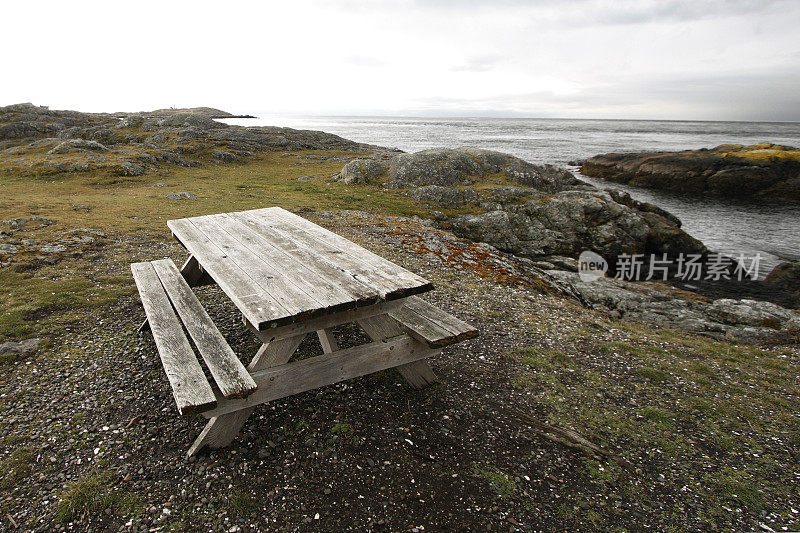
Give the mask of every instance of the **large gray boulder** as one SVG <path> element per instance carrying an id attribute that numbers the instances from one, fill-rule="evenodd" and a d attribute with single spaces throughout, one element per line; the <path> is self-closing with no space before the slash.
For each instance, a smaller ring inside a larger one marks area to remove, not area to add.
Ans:
<path id="1" fill-rule="evenodd" d="M 449 186 L 466 182 L 472 183 L 484 179 L 492 174 L 502 174 L 517 184 L 535 188 L 543 191 L 554 192 L 576 187 L 582 187 L 583 183 L 566 170 L 550 165 L 535 165 L 513 156 L 493 151 L 468 148 L 451 149 L 439 148 L 408 154 L 399 154 L 392 159 L 389 170 L 390 179 L 389 186 L 395 188 L 408 188 L 432 185 Z"/>
<path id="2" fill-rule="evenodd" d="M 706 253 L 705 246 L 656 213 L 643 212 L 615 201 L 607 191 L 595 189 L 565 191 L 532 199 L 522 204 L 510 204 L 483 214 L 461 215 L 450 220 L 450 227 L 458 235 L 476 241 L 486 242 L 503 251 L 530 257 L 556 255 L 575 256 L 584 250 L 593 250 L 611 262 L 622 253 L 667 253 L 671 256 L 681 253 Z"/>
<path id="3" fill-rule="evenodd" d="M 41 338 L 32 338 L 16 342 L 12 341 L 0 343 L 0 360 L 12 360 L 14 356 L 21 355 L 33 350 L 38 346 L 41 341 Z"/>
<path id="4" fill-rule="evenodd" d="M 372 182 L 386 172 L 386 168 L 377 161 L 370 159 L 356 159 L 347 163 L 343 168 L 340 174 L 341 180 L 348 185 L 357 184 L 364 184 Z"/>
<path id="5" fill-rule="evenodd" d="M 765 284 L 780 290 L 795 294 L 800 296 L 800 262 L 794 261 L 786 261 L 781 263 L 777 266 L 768 274 L 764 280 Z"/>
<path id="6" fill-rule="evenodd" d="M 435 204 L 442 207 L 451 208 L 459 208 L 476 201 L 478 197 L 477 193 L 472 189 L 457 189 L 435 185 L 413 189 L 406 194 L 411 197 L 420 201 Z"/>

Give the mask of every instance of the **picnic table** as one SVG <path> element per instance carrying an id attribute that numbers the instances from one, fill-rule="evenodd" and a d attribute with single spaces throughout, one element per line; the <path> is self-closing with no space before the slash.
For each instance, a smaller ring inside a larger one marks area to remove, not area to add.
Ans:
<path id="1" fill-rule="evenodd" d="M 299 216 L 277 207 L 170 220 L 166 225 L 190 254 L 180 271 L 169 258 L 130 265 L 147 317 L 142 328 L 151 331 L 180 414 L 200 413 L 209 420 L 187 453 L 191 456 L 205 447 L 220 448 L 230 444 L 257 405 L 381 370 L 395 367 L 413 388 L 420 388 L 438 380 L 425 360 L 449 345 L 478 335 L 476 329 L 415 296 L 433 289 L 431 282 Z M 243 323 L 263 344 L 245 368 L 204 309 L 191 288 L 215 282 L 241 313 Z M 371 339 L 370 343 L 340 350 L 332 329 L 355 321 Z M 324 354 L 296 361 L 289 360 L 309 333 L 316 333 Z"/>

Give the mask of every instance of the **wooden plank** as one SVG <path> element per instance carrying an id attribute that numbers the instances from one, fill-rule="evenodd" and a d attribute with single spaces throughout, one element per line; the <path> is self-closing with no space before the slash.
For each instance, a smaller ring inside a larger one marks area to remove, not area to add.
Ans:
<path id="1" fill-rule="evenodd" d="M 219 399 L 217 408 L 202 414 L 210 418 L 245 409 L 264 403 L 356 377 L 361 376 L 423 359 L 438 352 L 422 344 L 405 334 L 384 341 L 380 341 L 259 371 L 252 374 L 258 386 L 257 390 L 246 399 Z"/>
<path id="2" fill-rule="evenodd" d="M 477 337 L 479 333 L 478 330 L 471 325 L 446 312 L 432 304 L 418 297 L 413 297 L 405 300 L 404 306 L 410 309 L 434 322 L 439 326 L 449 331 L 457 336 L 457 342 Z"/>
<path id="3" fill-rule="evenodd" d="M 279 208 L 269 208 L 238 213 L 235 215 L 255 222 L 263 233 L 267 235 L 278 233 L 295 242 L 299 248 L 309 250 L 331 266 L 338 277 L 349 277 L 378 291 L 382 299 L 390 300 L 432 290 L 433 285 L 428 281 L 368 251 L 346 239 L 286 211 Z"/>
<path id="4" fill-rule="evenodd" d="M 380 277 L 390 282 L 398 287 L 398 294 L 391 297 L 402 297 L 412 293 L 407 291 L 419 289 L 415 294 L 433 289 L 433 285 L 427 280 L 331 231 L 324 228 L 286 210 L 276 207 L 262 210 L 254 210 L 249 212 L 256 216 L 259 211 L 267 211 L 266 217 L 272 220 L 279 220 L 284 223 L 288 223 L 296 229 L 295 235 L 301 235 L 305 233 L 313 237 L 317 244 L 322 243 L 333 248 L 335 256 L 340 258 L 346 256 L 357 265 L 362 265 L 368 274 Z"/>
<path id="5" fill-rule="evenodd" d="M 211 418 L 187 452 L 187 456 L 191 457 L 206 447 L 217 449 L 229 445 L 235 438 L 255 408 L 252 407 Z M 270 343 L 264 344 L 248 367 L 251 372 L 286 363 L 299 346 L 306 335 L 302 334 L 297 336 Z"/>
<path id="6" fill-rule="evenodd" d="M 387 302 L 380 302 L 376 304 L 313 318 L 287 325 L 264 329 L 260 331 L 250 324 L 246 324 L 255 332 L 264 343 L 304 333 L 308 333 L 334 326 L 356 321 L 360 319 L 388 312 L 390 310 L 398 308 L 406 300 L 394 300 Z"/>
<path id="7" fill-rule="evenodd" d="M 192 224 L 206 236 L 225 253 L 226 257 L 233 260 L 261 289 L 262 294 L 271 296 L 279 303 L 282 309 L 293 317 L 299 319 L 314 315 L 323 305 L 296 285 L 293 280 L 294 272 L 285 272 L 267 262 L 262 259 L 263 253 L 255 252 L 246 247 L 238 240 L 230 235 L 220 223 L 219 217 L 213 216 L 202 216 L 190 219 Z"/>
<path id="8" fill-rule="evenodd" d="M 285 247 L 292 244 L 281 242 L 277 245 L 273 242 L 275 235 L 268 239 L 248 225 L 245 221 L 228 214 L 212 216 L 214 220 L 232 237 L 257 256 L 272 269 L 282 273 L 286 282 L 290 283 L 319 303 L 319 307 L 322 313 L 335 312 L 378 301 L 377 291 L 356 293 L 348 290 L 346 284 L 330 280 L 324 271 L 313 268 L 314 256 L 297 258 L 286 252 Z"/>
<path id="9" fill-rule="evenodd" d="M 442 347 L 476 337 L 479 333 L 474 327 L 443 311 L 437 307 L 417 297 L 410 297 L 405 300 L 405 304 L 401 307 L 388 313 L 390 317 L 398 321 L 409 334 L 432 347 Z"/>
<path id="10" fill-rule="evenodd" d="M 281 231 L 270 231 L 256 218 L 250 217 L 247 212 L 218 215 L 238 224 L 235 229 L 239 230 L 243 225 L 247 230 L 247 234 L 258 239 L 266 249 L 275 250 L 277 260 L 288 261 L 292 264 L 302 265 L 301 275 L 308 278 L 325 287 L 346 291 L 356 306 L 371 304 L 380 300 L 381 296 L 377 290 L 344 273 L 319 255 L 316 251 L 298 243 Z M 291 271 L 297 271 L 297 267 L 291 266 Z"/>
<path id="11" fill-rule="evenodd" d="M 217 403 L 214 393 L 192 349 L 158 276 L 149 262 L 131 264 L 131 268 L 165 372 L 170 383 L 179 412 L 183 415 L 198 412 L 214 407 Z"/>
<path id="12" fill-rule="evenodd" d="M 386 259 L 368 250 L 337 234 L 284 209 L 276 207 L 271 209 L 270 215 L 286 220 L 299 229 L 311 234 L 320 241 L 335 247 L 354 258 L 357 262 L 369 265 L 370 269 L 383 273 L 390 279 L 397 280 L 403 280 L 403 283 L 414 284 L 430 285 L 429 281 Z"/>
<path id="13" fill-rule="evenodd" d="M 415 389 L 421 389 L 439 382 L 439 378 L 432 370 L 427 360 L 419 360 L 396 367 L 397 370 L 410 386 Z M 441 353 L 437 350 L 436 354 Z"/>
<path id="14" fill-rule="evenodd" d="M 198 261 L 239 309 L 249 322 L 257 328 L 259 324 L 270 322 L 279 325 L 288 324 L 294 321 L 293 314 L 282 307 L 281 303 L 267 293 L 244 271 L 236 263 L 228 254 L 213 242 L 188 219 L 167 221 L 168 226 L 176 237 Z"/>
<path id="15" fill-rule="evenodd" d="M 256 389 L 256 385 L 252 378 L 228 344 L 172 261 L 164 258 L 151 263 L 175 309 L 212 375 L 223 396 L 227 398 L 245 397 Z"/>
<path id="16" fill-rule="evenodd" d="M 268 219 L 263 215 L 248 211 L 234 214 L 235 216 L 244 221 L 267 238 L 278 240 L 283 248 L 300 259 L 320 265 L 320 271 L 326 272 L 329 277 L 341 283 L 350 285 L 350 290 L 355 294 L 375 294 L 379 300 L 388 299 L 386 295 L 393 295 L 398 288 L 395 280 L 383 276 L 378 272 L 371 271 L 366 265 L 358 263 L 352 258 L 337 249 L 317 240 L 311 235 L 284 221 Z"/>
<path id="17" fill-rule="evenodd" d="M 184 263 L 180 271 L 181 274 L 186 280 L 190 287 L 193 287 L 202 285 L 215 283 L 207 273 L 203 271 L 194 257 L 190 255 L 188 259 Z M 149 326 L 146 318 L 138 329 L 139 332 L 149 330 Z"/>

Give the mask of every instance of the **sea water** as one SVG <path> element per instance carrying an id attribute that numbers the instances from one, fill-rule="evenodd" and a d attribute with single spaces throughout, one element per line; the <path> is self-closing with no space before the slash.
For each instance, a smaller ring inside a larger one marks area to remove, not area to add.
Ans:
<path id="1" fill-rule="evenodd" d="M 749 144 L 768 142 L 800 147 L 800 122 L 737 122 L 484 118 L 365 117 L 279 116 L 254 112 L 258 119 L 231 119 L 224 122 L 250 126 L 267 125 L 326 131 L 359 142 L 400 149 L 409 152 L 438 147 L 472 147 L 490 149 L 512 154 L 533 163 L 549 163 L 568 167 L 582 179 L 599 187 L 613 187 L 626 190 L 636 199 L 653 203 L 671 212 L 680 218 L 686 231 L 703 242 L 712 250 L 734 255 L 762 255 L 761 276 L 784 258 L 800 259 L 800 206 L 775 205 L 653 190 L 610 183 L 580 175 L 573 163 L 601 153 L 617 152 L 666 151 L 706 148 L 728 143 Z"/>

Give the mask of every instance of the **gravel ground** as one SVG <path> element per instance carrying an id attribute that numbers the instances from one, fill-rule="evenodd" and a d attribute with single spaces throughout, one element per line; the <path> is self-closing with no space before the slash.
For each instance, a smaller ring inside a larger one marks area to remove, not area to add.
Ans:
<path id="1" fill-rule="evenodd" d="M 0 526 L 1 530 L 77 531 L 530 531 L 621 527 L 628 530 L 754 529 L 758 523 L 792 524 L 749 509 L 732 510 L 729 518 L 710 526 L 691 491 L 680 492 L 658 482 L 664 465 L 651 457 L 651 450 L 613 450 L 635 466 L 611 482 L 596 473 L 613 467 L 558 439 L 543 437 L 506 409 L 514 407 L 543 420 L 547 417 L 528 389 L 519 386 L 520 363 L 508 354 L 525 347 L 560 348 L 579 335 L 612 339 L 622 335 L 575 301 L 544 293 L 536 281 L 525 277 L 523 264 L 486 247 L 464 242 L 412 220 L 398 220 L 352 212 L 303 214 L 433 281 L 437 288 L 425 298 L 480 329 L 481 337 L 447 348 L 430 363 L 442 382 L 421 391 L 411 390 L 393 370 L 319 389 L 259 407 L 231 447 L 187 459 L 184 452 L 203 427 L 202 417 L 180 418 L 151 337 L 135 332 L 144 315 L 136 295 L 124 296 L 112 309 L 102 308 L 65 328 L 47 347 L 4 367 L 0 375 L 0 412 L 5 433 L 2 454 L 7 466 L 13 449 L 29 451 L 14 480 L 0 486 Z M 171 257 L 177 263 L 186 256 L 178 244 L 131 235 L 97 251 L 97 268 L 112 274 L 126 274 L 130 258 L 118 259 L 113 252 L 123 248 L 137 260 Z M 259 346 L 217 287 L 199 288 L 199 296 L 235 351 L 247 362 Z M 342 347 L 363 343 L 366 337 L 353 325 L 335 331 Z M 318 343 L 310 336 L 300 348 L 302 357 L 322 353 Z M 779 508 L 800 507 L 797 495 L 786 494 Z M 787 476 L 796 476 L 798 456 L 789 456 Z M 619 363 L 608 359 L 606 371 Z"/>

